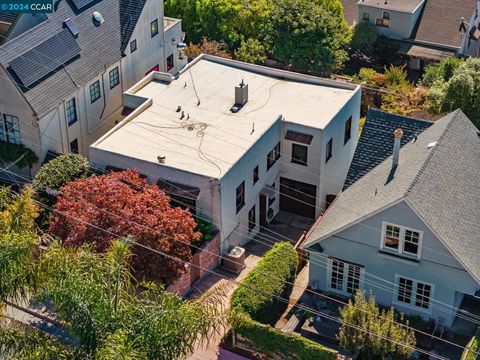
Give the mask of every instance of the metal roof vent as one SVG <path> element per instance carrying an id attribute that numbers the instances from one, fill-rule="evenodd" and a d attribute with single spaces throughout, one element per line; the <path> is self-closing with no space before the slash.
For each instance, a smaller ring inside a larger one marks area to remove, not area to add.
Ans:
<path id="1" fill-rule="evenodd" d="M 436 142 L 431 142 L 427 145 L 427 149 L 429 149 L 433 147 L 438 143 Z"/>
<path id="2" fill-rule="evenodd" d="M 248 99 L 248 84 L 245 84 L 243 78 L 241 82 L 238 87 L 237 85 L 235 88 L 235 105 L 237 105 L 241 107 L 245 105 L 247 103 Z"/>
<path id="3" fill-rule="evenodd" d="M 96 11 L 94 11 L 92 15 L 95 26 L 100 26 L 105 21 L 103 17 L 100 12 Z"/>
<path id="4" fill-rule="evenodd" d="M 160 164 L 165 164 L 166 156 L 162 154 L 160 155 L 159 156 L 158 154 L 157 159 Z"/>

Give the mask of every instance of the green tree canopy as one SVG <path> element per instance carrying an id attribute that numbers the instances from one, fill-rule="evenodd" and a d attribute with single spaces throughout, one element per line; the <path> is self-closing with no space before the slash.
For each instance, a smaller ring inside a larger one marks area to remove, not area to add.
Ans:
<path id="1" fill-rule="evenodd" d="M 369 52 L 373 51 L 375 43 L 378 37 L 375 26 L 369 22 L 361 22 L 354 27 L 350 46 L 352 51 L 360 50 L 363 52 Z"/>
<path id="2" fill-rule="evenodd" d="M 349 301 L 348 305 L 340 309 L 340 316 L 343 323 L 337 336 L 340 343 L 341 348 L 360 354 L 360 359 L 385 359 L 389 355 L 395 360 L 404 360 L 409 359 L 413 351 L 412 347 L 416 345 L 415 335 L 413 331 L 398 324 L 397 321 L 403 322 L 403 316 L 397 317 L 392 307 L 387 311 L 379 309 L 375 303 L 375 299 L 373 295 L 366 299 L 364 293 L 360 291 L 355 296 L 354 302 Z"/>

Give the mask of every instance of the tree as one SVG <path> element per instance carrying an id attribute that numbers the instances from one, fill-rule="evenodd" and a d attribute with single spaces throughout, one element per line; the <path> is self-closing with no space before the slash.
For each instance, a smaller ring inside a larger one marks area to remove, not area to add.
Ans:
<path id="1" fill-rule="evenodd" d="M 393 308 L 386 310 L 381 310 L 376 306 L 374 296 L 370 295 L 366 300 L 364 293 L 360 291 L 356 293 L 354 301 L 349 301 L 348 305 L 340 309 L 340 315 L 342 322 L 337 338 L 340 343 L 340 347 L 346 350 L 359 354 L 359 359 L 385 359 L 389 354 L 394 360 L 409 359 L 413 351 L 412 347 L 416 345 L 415 335 L 413 331 L 397 323 L 397 321 L 403 324 L 403 315 L 397 316 Z M 408 326 L 408 320 L 405 325 Z"/>
<path id="2" fill-rule="evenodd" d="M 234 53 L 237 60 L 250 63 L 262 64 L 266 59 L 266 50 L 264 45 L 257 39 L 250 38 L 246 41 L 242 40 L 240 45 L 238 49 Z"/>
<path id="3" fill-rule="evenodd" d="M 360 50 L 363 52 L 373 52 L 375 43 L 378 37 L 375 26 L 368 22 L 361 22 L 354 27 L 351 41 L 350 46 L 352 51 Z"/>
<path id="4" fill-rule="evenodd" d="M 337 6 L 338 1 L 281 0 L 276 2 L 271 14 L 271 21 L 273 52 L 273 56 L 282 65 L 299 71 L 325 75 L 342 67 L 347 58 L 347 51 L 351 35 L 351 31 L 341 12 L 341 3 L 339 12 Z"/>
<path id="5" fill-rule="evenodd" d="M 407 73 L 404 66 L 398 66 L 390 65 L 389 68 L 385 67 L 384 77 L 384 81 L 386 86 L 399 86 L 408 85 L 410 84 L 407 78 Z"/>
<path id="6" fill-rule="evenodd" d="M 3 141 L 0 140 L 0 158 L 7 164 L 11 163 L 15 163 L 18 168 L 24 168 L 28 166 L 31 166 L 37 162 L 38 162 L 38 158 L 32 150 L 26 147 L 22 144 L 16 144 Z"/>
<path id="7" fill-rule="evenodd" d="M 88 160 L 84 156 L 76 154 L 66 154 L 57 157 L 44 165 L 40 168 L 35 177 L 32 184 L 34 189 L 43 197 L 50 197 L 65 184 L 80 178 L 84 178 L 88 176 L 90 167 Z"/>
<path id="8" fill-rule="evenodd" d="M 421 80 L 421 84 L 426 87 L 431 87 L 434 83 L 438 81 L 442 82 L 446 82 L 450 80 L 454 73 L 457 68 L 462 64 L 464 60 L 458 58 L 453 56 L 451 56 L 443 60 L 438 63 L 433 63 L 427 66 Z"/>
<path id="9" fill-rule="evenodd" d="M 224 58 L 230 59 L 232 57 L 228 51 L 228 46 L 223 42 L 219 42 L 212 40 L 207 39 L 209 38 L 204 37 L 201 43 L 197 45 L 197 44 L 190 43 L 186 49 L 185 48 L 185 53 L 190 60 L 192 60 L 198 56 L 202 54 L 207 54 L 217 56 Z"/>
<path id="10" fill-rule="evenodd" d="M 201 233 L 194 231 L 196 224 L 190 213 L 180 208 L 172 208 L 169 204 L 169 197 L 155 185 L 149 184 L 134 171 L 123 171 L 85 179 L 80 179 L 65 185 L 54 207 L 57 213 L 52 219 L 49 230 L 61 239 L 66 246 L 80 246 L 87 243 L 92 245 L 97 251 L 104 252 L 110 247 L 111 240 L 118 236 L 132 236 L 134 240 L 141 244 L 189 262 L 192 256 L 189 244 L 199 240 Z M 169 283 L 185 270 L 183 262 L 169 259 L 164 256 L 146 250 L 138 246 L 133 246 L 131 264 L 137 277 Z"/>

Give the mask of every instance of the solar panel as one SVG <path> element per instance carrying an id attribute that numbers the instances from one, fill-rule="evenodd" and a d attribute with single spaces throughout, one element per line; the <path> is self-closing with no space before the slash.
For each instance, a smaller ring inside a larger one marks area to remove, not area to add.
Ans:
<path id="1" fill-rule="evenodd" d="M 78 10 L 79 10 L 87 6 L 96 0 L 72 0 L 73 3 L 77 9 Z"/>
<path id="2" fill-rule="evenodd" d="M 65 29 L 56 35 L 48 39 L 31 50 L 10 62 L 10 67 L 25 86 L 29 86 L 79 54 L 81 49 L 69 29 Z"/>

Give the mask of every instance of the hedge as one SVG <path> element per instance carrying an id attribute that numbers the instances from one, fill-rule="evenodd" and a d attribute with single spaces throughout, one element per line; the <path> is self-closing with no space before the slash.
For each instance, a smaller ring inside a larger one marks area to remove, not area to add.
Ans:
<path id="1" fill-rule="evenodd" d="M 480 329 L 479 331 L 478 329 L 476 334 L 469 343 L 466 347 L 462 356 L 461 360 L 474 360 L 478 359 L 476 354 L 480 349 Z"/>
<path id="2" fill-rule="evenodd" d="M 275 296 L 289 299 L 292 287 L 285 282 L 293 282 L 295 278 L 298 261 L 297 254 L 292 244 L 286 242 L 275 244 L 264 256 L 254 269 L 245 278 L 234 292 L 231 299 L 231 308 L 238 311 L 248 314 L 251 318 L 264 324 L 273 324 L 288 305 L 285 301 L 277 300 Z M 261 293 L 268 294 L 267 297 Z"/>
<path id="3" fill-rule="evenodd" d="M 84 157 L 77 154 L 66 154 L 57 157 L 42 166 L 36 175 L 33 181 L 33 188 L 44 196 L 50 196 L 57 190 L 67 183 L 87 176 L 89 172 L 89 161 Z"/>
<path id="4" fill-rule="evenodd" d="M 336 351 L 325 347 L 320 344 L 308 339 L 294 333 L 285 333 L 268 325 L 261 324 L 245 316 L 233 328 L 235 333 L 248 341 L 252 346 L 256 352 L 259 352 L 271 358 L 307 360 L 334 360 L 336 357 Z"/>

